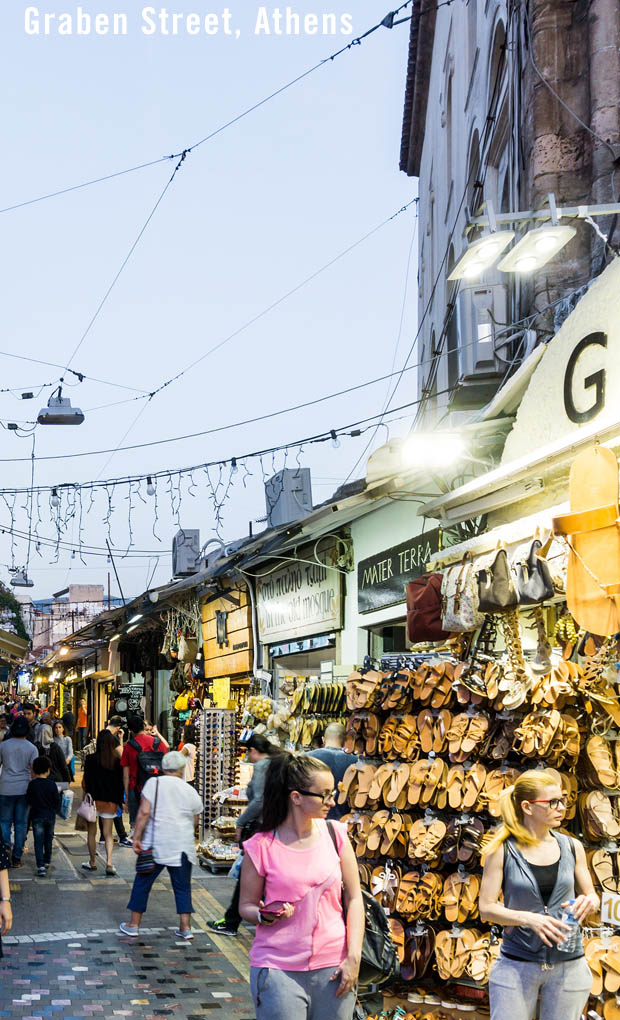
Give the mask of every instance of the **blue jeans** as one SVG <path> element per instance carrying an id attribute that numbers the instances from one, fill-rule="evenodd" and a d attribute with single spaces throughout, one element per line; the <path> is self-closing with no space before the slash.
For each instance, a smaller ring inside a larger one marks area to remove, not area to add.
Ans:
<path id="1" fill-rule="evenodd" d="M 191 897 L 191 878 L 192 864 L 183 852 L 180 866 L 167 866 L 174 893 L 177 913 L 181 914 L 194 912 Z M 137 913 L 145 913 L 150 891 L 156 879 L 165 866 L 157 863 L 155 870 L 147 874 L 136 873 L 129 903 L 127 909 Z"/>
<path id="2" fill-rule="evenodd" d="M 54 839 L 55 818 L 47 818 L 41 817 L 32 819 L 32 825 L 36 863 L 38 868 L 51 863 L 53 837 Z"/>
<path id="3" fill-rule="evenodd" d="M 23 795 L 0 795 L 0 829 L 3 840 L 7 846 L 12 847 L 12 855 L 17 859 L 21 859 L 26 838 L 29 810 L 25 794 Z M 14 841 L 12 837 L 12 831 L 14 827 Z"/>
<path id="4" fill-rule="evenodd" d="M 83 750 L 86 744 L 87 732 L 87 727 L 77 727 L 77 736 L 78 750 Z"/>

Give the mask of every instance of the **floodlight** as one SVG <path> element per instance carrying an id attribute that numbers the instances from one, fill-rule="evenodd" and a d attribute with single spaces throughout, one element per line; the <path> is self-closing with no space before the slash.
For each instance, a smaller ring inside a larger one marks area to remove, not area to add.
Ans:
<path id="1" fill-rule="evenodd" d="M 549 224 L 528 231 L 519 241 L 498 263 L 498 268 L 504 272 L 526 273 L 540 268 L 553 258 L 576 234 L 576 228 L 566 225 Z"/>
<path id="2" fill-rule="evenodd" d="M 501 230 L 487 233 L 470 244 L 461 256 L 449 275 L 447 280 L 475 279 L 494 264 L 498 257 L 506 248 L 515 236 L 515 232 L 511 230 Z"/>

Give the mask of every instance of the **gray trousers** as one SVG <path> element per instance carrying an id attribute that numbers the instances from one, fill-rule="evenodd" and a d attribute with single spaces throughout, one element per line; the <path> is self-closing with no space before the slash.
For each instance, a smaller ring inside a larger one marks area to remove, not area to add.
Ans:
<path id="1" fill-rule="evenodd" d="M 356 997 L 354 990 L 340 998 L 335 995 L 340 980 L 329 981 L 336 968 L 332 967 L 309 971 L 285 971 L 272 968 L 250 967 L 250 986 L 256 1010 L 256 1020 L 323 1020 L 352 1020 Z"/>
<path id="2" fill-rule="evenodd" d="M 489 988 L 491 1020 L 531 1020 L 536 1014 L 536 1005 L 540 994 L 542 1004 L 537 1020 L 579 1020 L 586 1004 L 591 989 L 592 977 L 585 957 L 556 964 L 544 971 L 539 963 L 514 961 L 501 956 L 490 971 Z"/>

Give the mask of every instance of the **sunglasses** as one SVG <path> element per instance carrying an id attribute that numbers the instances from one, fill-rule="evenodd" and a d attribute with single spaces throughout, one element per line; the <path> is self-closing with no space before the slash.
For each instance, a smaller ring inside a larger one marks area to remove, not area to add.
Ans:
<path id="1" fill-rule="evenodd" d="M 566 809 L 567 805 L 567 801 L 565 797 L 561 798 L 554 798 L 547 800 L 539 799 L 530 801 L 529 803 L 536 803 L 547 804 L 552 811 L 556 810 L 559 808 Z"/>
<path id="2" fill-rule="evenodd" d="M 298 790 L 294 790 L 290 792 L 296 792 L 303 796 L 308 796 L 320 799 L 325 804 L 329 803 L 329 801 L 335 800 L 337 795 L 337 789 L 325 794 L 322 794 L 310 791 Z"/>

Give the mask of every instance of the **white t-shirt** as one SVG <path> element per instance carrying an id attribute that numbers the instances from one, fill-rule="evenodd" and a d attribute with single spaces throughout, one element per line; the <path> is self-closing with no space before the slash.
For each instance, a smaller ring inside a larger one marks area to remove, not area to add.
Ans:
<path id="1" fill-rule="evenodd" d="M 196 746 L 191 743 L 186 743 L 183 747 L 183 753 L 187 755 L 187 760 L 185 768 L 185 781 L 190 783 L 194 780 L 195 772 L 195 764 L 197 752 Z"/>
<path id="2" fill-rule="evenodd" d="M 142 842 L 145 848 L 153 847 L 153 853 L 156 863 L 164 865 L 181 866 L 181 857 L 184 852 L 190 861 L 196 865 L 194 829 L 194 816 L 203 812 L 204 806 L 201 798 L 195 790 L 182 779 L 169 775 L 149 779 L 141 792 L 151 805 L 151 815 Z M 156 791 L 157 802 L 155 807 Z"/>

